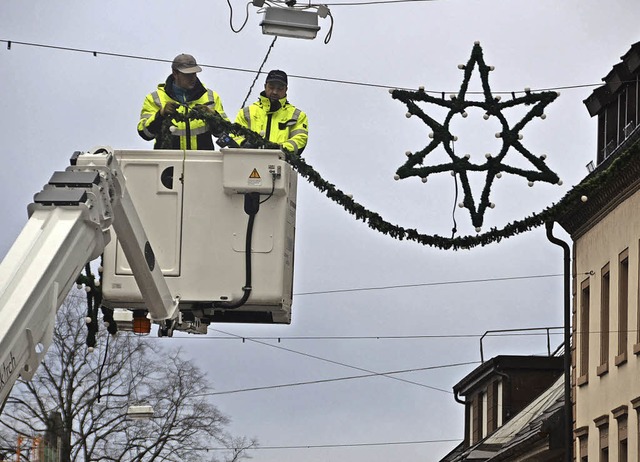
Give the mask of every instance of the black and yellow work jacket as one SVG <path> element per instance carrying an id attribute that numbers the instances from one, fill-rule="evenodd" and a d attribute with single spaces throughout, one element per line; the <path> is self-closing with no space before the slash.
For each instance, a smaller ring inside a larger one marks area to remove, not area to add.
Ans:
<path id="1" fill-rule="evenodd" d="M 286 97 L 274 102 L 268 99 L 262 91 L 258 101 L 240 110 L 236 117 L 235 122 L 257 133 L 266 140 L 276 143 L 289 151 L 299 154 L 304 150 L 308 139 L 308 119 L 305 113 L 288 102 Z M 235 137 L 236 142 L 242 146 L 244 137 Z"/>
<path id="2" fill-rule="evenodd" d="M 185 101 L 180 101 L 173 91 L 174 76 L 170 75 L 164 84 L 159 84 L 157 90 L 147 95 L 144 101 L 137 129 L 140 136 L 146 140 L 155 140 L 154 149 L 207 150 L 215 150 L 212 129 L 204 120 L 194 119 L 183 122 L 172 119 L 171 136 L 169 145 L 163 145 L 163 140 L 160 132 L 165 118 L 171 116 L 162 116 L 159 111 L 168 101 L 174 101 L 180 104 L 178 112 L 183 115 L 187 114 L 194 106 L 202 104 L 207 105 L 220 114 L 225 120 L 230 121 L 224 111 L 220 97 L 217 93 L 207 88 L 198 80 L 194 88 L 186 92 Z"/>

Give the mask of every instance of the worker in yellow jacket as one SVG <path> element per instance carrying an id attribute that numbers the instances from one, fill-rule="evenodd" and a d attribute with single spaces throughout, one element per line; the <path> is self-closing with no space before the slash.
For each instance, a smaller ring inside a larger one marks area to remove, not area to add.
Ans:
<path id="1" fill-rule="evenodd" d="M 203 120 L 187 118 L 189 111 L 197 106 L 207 111 L 216 111 L 224 120 L 229 121 L 218 94 L 212 90 L 206 88 L 197 77 L 197 73 L 203 71 L 193 56 L 188 54 L 180 54 L 172 61 L 172 74 L 168 76 L 165 83 L 159 84 L 157 90 L 147 95 L 144 101 L 137 129 L 140 136 L 146 140 L 155 140 L 154 149 L 206 150 L 211 150 L 215 149 L 213 138 L 220 136 L 219 128 L 215 127 Z M 163 124 L 167 118 L 171 118 L 170 135 L 161 133 Z M 186 121 L 179 121 L 171 117 L 179 114 L 186 117 Z"/>
<path id="2" fill-rule="evenodd" d="M 258 101 L 240 110 L 236 117 L 235 122 L 257 133 L 266 140 L 276 143 L 286 150 L 300 155 L 307 144 L 308 136 L 308 121 L 305 113 L 291 104 L 287 99 L 288 79 L 287 74 L 280 70 L 272 70 L 267 74 L 264 91 L 260 93 Z M 249 147 L 242 136 L 235 136 L 235 141 L 242 147 Z"/>

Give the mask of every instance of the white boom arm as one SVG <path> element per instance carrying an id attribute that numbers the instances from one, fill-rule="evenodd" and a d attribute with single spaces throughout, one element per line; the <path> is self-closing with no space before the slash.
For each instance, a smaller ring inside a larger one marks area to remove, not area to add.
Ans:
<path id="1" fill-rule="evenodd" d="M 110 225 L 114 227 L 141 291 L 152 320 L 170 323 L 178 317 L 178 301 L 172 298 L 126 189 L 124 177 L 110 148 L 97 148 L 91 152 L 74 154 L 72 165 L 65 172 L 55 172 L 50 181 L 28 207 L 30 219 L 0 265 L 0 410 L 19 375 L 26 379 L 31 379 L 52 341 L 56 313 L 86 263 L 98 257 L 110 239 Z"/>

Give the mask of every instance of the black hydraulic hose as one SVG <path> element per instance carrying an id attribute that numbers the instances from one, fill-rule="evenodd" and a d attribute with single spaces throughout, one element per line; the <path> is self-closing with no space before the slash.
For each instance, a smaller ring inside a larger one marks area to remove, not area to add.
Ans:
<path id="1" fill-rule="evenodd" d="M 244 293 L 240 300 L 227 302 L 217 301 L 213 302 L 213 308 L 235 309 L 245 304 L 250 296 L 252 289 L 251 283 L 252 275 L 252 267 L 251 263 L 252 251 L 251 252 L 253 228 L 255 217 L 259 209 L 260 201 L 259 193 L 254 192 L 245 194 L 244 199 L 244 210 L 249 216 L 246 233 L 245 254 L 245 285 L 242 289 Z"/>
<path id="2" fill-rule="evenodd" d="M 570 462 L 573 460 L 573 432 L 572 434 L 573 420 L 571 393 L 571 333 L 570 329 L 571 313 L 571 306 L 570 302 L 571 298 L 570 285 L 571 281 L 570 264 L 570 247 L 566 242 L 554 236 L 553 231 L 554 221 L 545 222 L 547 237 L 549 241 L 563 248 L 564 252 L 564 397 L 565 401 L 564 406 L 565 434 L 565 461 Z"/>

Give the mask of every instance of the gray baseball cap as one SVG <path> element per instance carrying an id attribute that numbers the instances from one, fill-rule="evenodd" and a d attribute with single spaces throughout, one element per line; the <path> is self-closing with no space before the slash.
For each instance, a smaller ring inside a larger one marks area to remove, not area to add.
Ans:
<path id="1" fill-rule="evenodd" d="M 197 65 L 195 58 L 189 54 L 180 54 L 173 59 L 172 66 L 172 70 L 176 70 L 182 73 L 188 74 L 197 73 L 202 71 L 201 67 Z"/>

